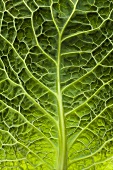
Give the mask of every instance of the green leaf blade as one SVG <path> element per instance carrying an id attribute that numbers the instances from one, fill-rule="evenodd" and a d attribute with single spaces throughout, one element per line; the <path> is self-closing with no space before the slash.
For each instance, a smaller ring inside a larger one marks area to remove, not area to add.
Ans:
<path id="1" fill-rule="evenodd" d="M 7 170 L 102 170 L 106 169 L 113 170 L 113 115 L 113 56 L 113 38 L 112 31 L 113 19 L 112 15 L 113 11 L 113 4 L 112 0 L 67 0 L 18 0 L 1 0 L 0 3 L 0 169 Z"/>

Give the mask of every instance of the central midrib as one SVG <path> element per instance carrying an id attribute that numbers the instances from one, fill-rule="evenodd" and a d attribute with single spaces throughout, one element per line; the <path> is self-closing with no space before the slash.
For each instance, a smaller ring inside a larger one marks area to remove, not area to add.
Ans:
<path id="1" fill-rule="evenodd" d="M 63 108 L 62 94 L 61 89 L 60 71 L 61 63 L 61 37 L 62 37 L 60 33 L 59 34 L 58 47 L 58 51 L 57 66 L 57 90 L 58 108 L 59 124 L 59 145 L 58 160 L 57 170 L 67 170 L 67 152 L 66 131 L 65 120 Z"/>
<path id="2" fill-rule="evenodd" d="M 61 45 L 62 41 L 61 41 L 63 33 L 67 25 L 75 11 L 77 4 L 79 0 L 76 0 L 75 4 L 74 5 L 73 9 L 69 17 L 65 23 L 62 29 L 61 28 L 61 32 L 57 25 L 54 19 L 53 14 L 52 15 L 53 21 L 58 32 L 58 37 L 59 35 L 58 42 L 58 47 L 57 64 L 57 93 L 58 109 L 59 125 L 59 141 L 58 158 L 57 166 L 56 170 L 67 170 L 67 155 L 68 157 L 67 148 L 67 144 L 66 129 L 65 118 L 63 108 L 62 94 L 61 85 L 60 73 L 61 61 Z M 52 10 L 52 5 L 51 8 Z"/>

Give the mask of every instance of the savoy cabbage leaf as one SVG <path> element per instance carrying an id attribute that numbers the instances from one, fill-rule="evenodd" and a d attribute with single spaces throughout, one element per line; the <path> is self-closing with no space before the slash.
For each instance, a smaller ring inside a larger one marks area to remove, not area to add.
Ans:
<path id="1" fill-rule="evenodd" d="M 113 0 L 0 0 L 0 169 L 3 170 L 113 170 Z"/>

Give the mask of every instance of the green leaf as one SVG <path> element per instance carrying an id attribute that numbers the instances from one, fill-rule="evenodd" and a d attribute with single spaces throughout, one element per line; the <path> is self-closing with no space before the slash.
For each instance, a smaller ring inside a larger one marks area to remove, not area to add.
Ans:
<path id="1" fill-rule="evenodd" d="M 113 28 L 113 0 L 17 0 L 0 0 L 0 169 L 3 170 L 106 170 L 113 170 Z"/>

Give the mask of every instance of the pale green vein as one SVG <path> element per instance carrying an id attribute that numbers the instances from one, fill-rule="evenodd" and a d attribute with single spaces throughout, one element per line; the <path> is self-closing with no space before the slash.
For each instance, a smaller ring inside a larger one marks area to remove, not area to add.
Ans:
<path id="1" fill-rule="evenodd" d="M 56 23 L 53 13 L 52 4 L 53 6 L 53 0 L 51 0 L 51 4 L 50 7 L 52 19 L 56 28 L 56 29 L 59 35 L 60 32 L 57 24 Z"/>
<path id="2" fill-rule="evenodd" d="M 13 108 L 7 104 L 5 103 L 1 100 L 0 101 L 0 102 L 4 104 L 5 106 L 19 115 L 25 122 L 25 123 L 29 124 L 29 125 L 40 133 L 55 149 L 56 147 L 52 141 L 48 138 L 46 138 L 48 137 L 44 135 L 39 129 L 39 128 L 36 127 L 25 118 L 22 114 L 22 113 Z"/>
<path id="3" fill-rule="evenodd" d="M 36 36 L 33 24 L 33 18 L 32 20 L 33 16 L 32 14 L 31 19 L 31 20 L 33 32 L 36 42 L 37 45 L 44 55 L 48 57 L 52 62 L 53 60 L 53 62 L 55 65 L 56 67 L 57 65 L 56 61 L 45 52 L 39 44 L 38 40 Z"/>
<path id="4" fill-rule="evenodd" d="M 93 134 L 97 137 L 98 137 L 98 134 L 97 134 L 92 130 L 88 128 L 87 127 L 87 131 L 91 132 Z M 101 117 L 101 116 L 100 115 L 100 117 Z"/>
<path id="5" fill-rule="evenodd" d="M 95 117 L 95 118 L 90 121 L 80 132 L 79 134 L 78 132 L 78 135 L 70 141 L 69 145 L 68 143 L 68 148 L 72 148 L 71 147 L 74 143 L 79 137 L 88 127 L 89 126 L 98 118 L 99 118 L 101 114 L 102 114 L 109 108 L 113 106 L 113 104 L 112 104 L 108 106 L 105 107 L 107 108 L 105 108 L 96 116 Z"/>
<path id="6" fill-rule="evenodd" d="M 108 162 L 106 161 L 111 161 L 111 163 L 112 167 L 110 167 L 111 168 L 113 168 L 113 156 L 112 156 L 108 158 L 107 158 L 104 160 L 96 162 L 86 168 L 83 169 L 85 170 L 89 170 L 87 169 L 91 168 L 96 165 L 102 164 L 104 168 L 104 163 Z M 109 163 L 108 165 L 107 163 L 106 167 L 108 167 L 109 168 Z M 110 169 L 111 170 L 113 169 Z"/>
<path id="7" fill-rule="evenodd" d="M 85 31 L 79 31 L 76 33 L 70 35 L 62 39 L 62 42 L 68 39 L 76 36 L 82 34 L 93 33 L 95 31 L 99 30 L 104 24 L 108 19 L 111 20 L 109 17 L 103 21 L 99 26 L 98 28 L 97 26 L 97 28 Z"/>
<path id="8" fill-rule="evenodd" d="M 3 11 L 2 16 L 0 20 L 0 34 L 1 32 L 2 25 L 4 13 Z M 3 0 L 2 3 L 4 4 Z M 5 11 L 5 6 L 4 9 Z"/>
<path id="9" fill-rule="evenodd" d="M 35 156 L 42 162 L 45 164 L 48 164 L 34 152 L 22 143 L 21 143 L 15 139 L 9 131 L 7 131 L 0 129 L 1 132 L 6 133 L 18 144 L 25 148 Z M 49 164 L 48 166 L 51 168 L 51 166 Z"/>
<path id="10" fill-rule="evenodd" d="M 33 12 L 30 8 L 25 1 L 26 0 L 23 0 L 23 1 L 25 5 L 29 10 L 31 13 L 31 24 L 34 36 L 35 40 L 37 45 L 44 55 L 50 59 L 50 60 L 54 62 L 55 65 L 57 65 L 56 61 L 45 52 L 40 45 L 36 36 L 33 24 Z"/>
<path id="11" fill-rule="evenodd" d="M 0 84 L 9 79 L 8 78 L 7 76 L 6 78 L 0 81 Z"/>
<path id="12" fill-rule="evenodd" d="M 80 53 L 78 54 L 87 53 L 91 53 L 93 51 L 88 50 L 86 51 L 72 51 L 64 53 L 61 54 L 61 56 L 73 54 Z"/>
<path id="13" fill-rule="evenodd" d="M 72 12 L 64 25 L 62 29 L 61 34 L 62 35 L 66 27 L 73 15 L 76 9 L 76 7 L 78 3 L 79 0 L 76 0 L 75 5 L 74 3 L 74 7 L 72 11 Z M 62 41 L 61 40 L 61 42 L 62 42 Z"/>
<path id="14" fill-rule="evenodd" d="M 33 0 L 33 1 L 37 7 L 38 9 L 39 7 L 35 0 Z"/>
<path id="15" fill-rule="evenodd" d="M 73 4 L 73 7 L 75 5 L 73 1 L 72 0 L 68 0 Z"/>
<path id="16" fill-rule="evenodd" d="M 93 156 L 102 150 L 105 146 L 107 144 L 112 141 L 113 141 L 113 138 L 110 139 L 106 141 L 105 142 L 104 144 L 99 147 L 100 148 L 91 154 L 86 156 L 85 156 L 75 159 L 71 160 L 69 164 L 69 166 L 74 163 L 81 160 L 89 158 Z"/>
<path id="17" fill-rule="evenodd" d="M 20 59 L 23 63 L 25 68 L 26 68 L 27 71 L 30 76 L 35 80 L 43 87 L 55 96 L 56 96 L 56 93 L 54 92 L 46 86 L 36 78 L 35 78 L 29 70 L 25 62 L 18 53 L 14 47 L 4 36 L 0 34 L 0 35 L 12 48 L 16 54 Z"/>
<path id="18" fill-rule="evenodd" d="M 14 162 L 26 160 L 26 158 L 22 158 L 18 159 L 11 159 L 13 160 L 9 159 L 11 160 L 8 159 L 0 160 L 0 163 L 5 162 Z"/>
<path id="19" fill-rule="evenodd" d="M 66 139 L 67 141 L 66 137 L 66 133 L 65 120 L 63 108 L 62 94 L 61 87 L 60 69 L 61 67 L 61 41 L 62 35 L 65 29 L 65 28 L 67 25 L 75 10 L 76 6 L 78 2 L 78 0 L 77 1 L 72 12 L 70 16 L 67 20 L 64 26 L 61 31 L 62 32 L 59 32 L 58 49 L 57 67 L 57 88 L 58 100 L 58 104 L 59 120 L 59 145 L 58 162 L 58 166 L 57 164 L 58 170 L 62 170 L 67 169 L 67 147 L 66 142 L 67 144 Z"/>
<path id="20" fill-rule="evenodd" d="M 34 104 L 35 102 L 35 104 L 38 108 L 39 110 L 40 108 L 40 112 L 41 111 L 47 115 L 48 115 L 51 120 L 55 122 L 55 124 L 57 124 L 55 119 L 42 107 L 39 103 L 38 104 L 34 98 L 33 100 L 33 98 L 25 89 L 22 85 L 22 84 L 19 78 L 17 77 L 20 84 L 18 84 L 11 79 L 8 75 L 5 69 L 5 68 L 4 66 L 4 70 L 7 76 L 7 79 L 13 84 L 15 85 L 13 86 L 18 86 L 19 87 L 23 90 L 24 94 L 26 94 L 27 95 L 29 99 L 33 101 Z M 16 73 L 12 68 L 10 64 L 10 61 L 9 63 L 9 67 L 10 65 L 11 69 L 14 73 L 14 74 L 18 75 Z M 2 61 L 2 63 L 3 63 L 3 62 Z M 1 82 L 0 81 L 0 83 L 1 83 Z"/>
<path id="21" fill-rule="evenodd" d="M 65 121 L 63 107 L 62 95 L 61 88 L 60 72 L 61 62 L 60 58 L 61 46 L 61 34 L 59 34 L 58 50 L 58 57 L 57 61 L 58 59 L 57 64 L 58 64 L 57 69 L 57 92 L 58 106 L 59 122 L 59 146 L 58 161 L 57 170 L 64 170 L 64 169 L 66 170 L 67 168 L 67 153 L 66 138 L 66 132 Z"/>
<path id="22" fill-rule="evenodd" d="M 18 84 L 16 83 L 8 77 L 8 79 L 10 82 L 11 83 L 15 86 L 16 86 L 20 87 L 23 91 L 23 94 L 25 94 L 37 107 L 41 112 L 42 110 L 42 113 L 46 115 L 53 121 L 54 121 L 54 122 L 57 126 L 57 121 L 49 114 L 51 113 L 49 113 L 42 107 L 41 107 L 39 103 L 37 103 L 35 99 L 34 99 L 29 95 L 21 84 Z"/>
<path id="23" fill-rule="evenodd" d="M 96 90 L 94 94 L 93 93 L 91 97 L 90 97 L 84 102 L 77 107 L 70 111 L 65 114 L 65 116 L 67 116 L 72 113 L 73 113 L 78 109 L 88 103 L 88 101 L 89 101 L 94 97 L 95 97 L 98 92 L 106 85 L 110 84 L 113 80 L 113 79 L 112 79 L 108 81 L 98 88 L 98 90 Z M 80 94 L 81 94 L 81 93 L 80 92 Z"/>
<path id="24" fill-rule="evenodd" d="M 111 49 L 107 54 L 104 58 L 103 56 L 103 59 L 95 65 L 96 66 L 92 68 L 94 69 L 92 69 L 88 72 L 76 80 L 69 84 L 65 87 L 62 89 L 62 93 L 63 92 L 72 85 L 73 85 L 78 82 L 91 73 L 105 60 L 110 54 L 112 51 L 113 53 L 113 49 Z"/>
<path id="25" fill-rule="evenodd" d="M 10 78 L 7 73 L 4 66 L 4 71 L 5 71 L 7 78 L 14 86 L 17 86 L 20 87 L 23 90 L 24 94 L 26 94 L 26 96 L 28 96 L 29 99 L 34 102 L 33 103 L 35 103 L 36 106 L 37 106 L 40 111 L 42 111 L 44 114 L 48 115 L 51 120 L 55 122 L 55 124 L 57 124 L 56 120 L 40 104 L 36 102 L 36 100 L 32 98 L 32 96 L 30 94 L 28 94 L 28 92 L 25 90 L 25 88 L 22 86 L 22 84 L 19 78 L 18 79 L 19 80 L 20 84 L 18 84 L 12 80 Z M 15 71 L 14 72 L 15 73 Z M 2 62 L 3 63 L 3 62 Z M 4 64 L 3 65 L 4 65 Z M 13 71 L 13 70 L 12 70 Z M 1 83 L 1 82 L 0 83 Z"/>

